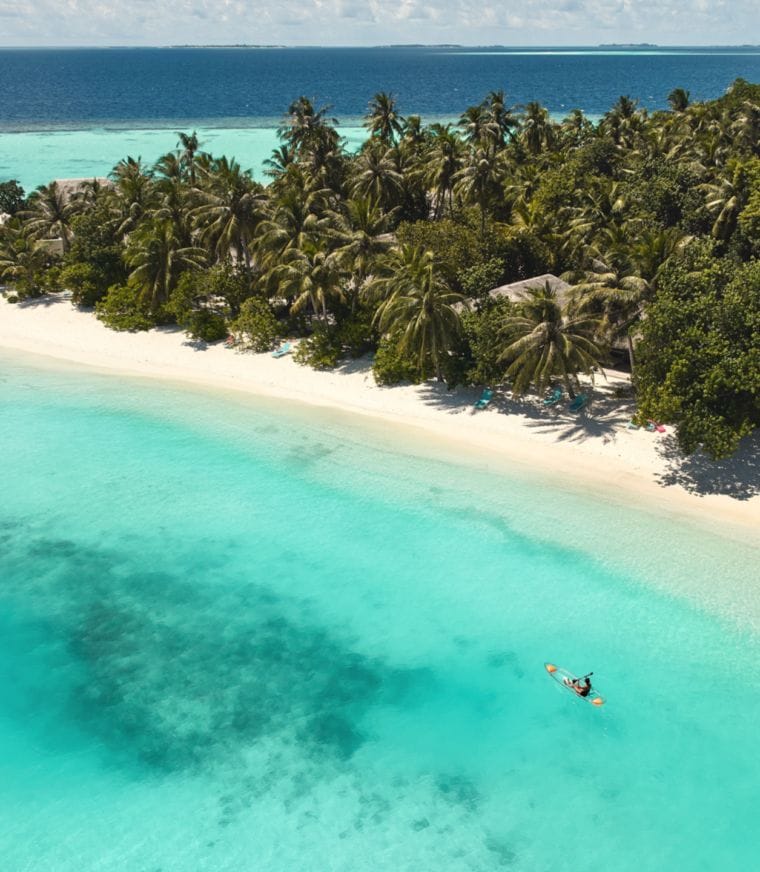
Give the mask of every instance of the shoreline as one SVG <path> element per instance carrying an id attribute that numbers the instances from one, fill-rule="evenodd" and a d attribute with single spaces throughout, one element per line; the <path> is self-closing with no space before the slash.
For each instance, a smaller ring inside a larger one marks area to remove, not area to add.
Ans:
<path id="1" fill-rule="evenodd" d="M 745 538 L 760 528 L 760 495 L 740 457 L 716 464 L 718 482 L 698 481 L 711 466 L 705 461 L 679 460 L 675 457 L 673 436 L 626 429 L 633 403 L 613 396 L 615 389 L 628 380 L 611 372 L 606 383 L 597 381 L 589 414 L 572 415 L 564 406 L 547 410 L 534 398 L 518 402 L 499 396 L 488 409 L 475 413 L 472 406 L 480 391 L 461 387 L 451 391 L 436 383 L 383 387 L 376 386 L 367 359 L 350 361 L 332 371 L 317 371 L 297 365 L 290 356 L 276 360 L 268 354 L 238 353 L 219 345 L 203 346 L 176 329 L 160 329 L 142 333 L 117 333 L 103 326 L 91 313 L 75 309 L 66 298 L 54 296 L 24 304 L 10 304 L 0 298 L 0 345 L 2 349 L 80 365 L 106 373 L 155 380 L 306 405 L 392 426 L 397 432 L 404 428 L 423 450 L 482 467 L 502 466 L 554 481 L 569 490 L 590 490 L 608 502 L 629 505 L 677 516 L 724 535 Z M 712 492 L 724 479 L 739 487 L 740 496 Z"/>

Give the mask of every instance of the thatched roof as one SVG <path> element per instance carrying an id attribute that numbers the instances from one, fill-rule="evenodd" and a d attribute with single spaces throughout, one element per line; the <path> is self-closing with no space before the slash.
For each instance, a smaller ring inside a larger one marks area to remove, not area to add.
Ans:
<path id="1" fill-rule="evenodd" d="M 572 286 L 553 274 L 544 274 L 494 288 L 489 292 L 489 296 L 494 299 L 506 297 L 515 302 L 521 302 L 527 291 L 544 288 L 547 284 L 556 293 L 559 303 L 564 305 Z"/>
<path id="2" fill-rule="evenodd" d="M 544 287 L 548 283 L 550 288 L 555 291 L 560 305 L 564 305 L 572 288 L 570 284 L 551 274 L 544 274 L 515 282 L 492 289 L 488 295 L 493 299 L 506 297 L 513 302 L 521 302 L 527 291 Z M 466 307 L 472 310 L 475 306 L 475 300 L 471 299 L 462 303 L 456 304 L 455 308 L 460 311 Z"/>
<path id="3" fill-rule="evenodd" d="M 89 182 L 96 181 L 103 187 L 113 187 L 113 182 L 107 178 L 103 177 L 88 177 L 84 178 L 56 179 L 55 182 L 68 201 L 75 193 L 80 192 L 83 188 L 84 184 Z"/>

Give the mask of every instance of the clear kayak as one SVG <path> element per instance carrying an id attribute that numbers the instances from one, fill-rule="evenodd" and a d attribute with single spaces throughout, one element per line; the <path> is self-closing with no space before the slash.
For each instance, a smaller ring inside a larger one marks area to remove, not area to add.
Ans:
<path id="1" fill-rule="evenodd" d="M 567 670 L 563 668 L 547 662 L 544 664 L 547 672 L 555 681 L 578 698 L 583 699 L 598 707 L 604 705 L 604 698 L 593 689 L 585 697 L 576 692 L 572 685 L 572 681 L 577 681 L 579 678 Z"/>

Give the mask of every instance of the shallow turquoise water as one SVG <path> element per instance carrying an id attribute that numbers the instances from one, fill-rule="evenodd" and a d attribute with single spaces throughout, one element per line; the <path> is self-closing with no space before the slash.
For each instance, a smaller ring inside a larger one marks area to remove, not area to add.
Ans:
<path id="1" fill-rule="evenodd" d="M 39 130 L 19 132 L 0 132 L 0 180 L 15 178 L 27 192 L 56 178 L 87 178 L 107 176 L 118 161 L 128 156 L 142 157 L 148 166 L 168 152 L 177 149 L 177 126 L 169 128 L 91 128 L 71 130 Z M 218 156 L 234 157 L 244 169 L 251 169 L 256 180 L 267 182 L 264 163 L 280 143 L 277 136 L 277 121 L 271 120 L 270 126 L 214 128 L 198 127 L 197 131 L 202 149 Z M 357 148 L 366 137 L 366 130 L 359 125 L 339 128 L 348 148 Z"/>
<path id="2" fill-rule="evenodd" d="M 742 870 L 754 867 L 760 842 L 755 823 L 760 781 L 756 739 L 760 708 L 757 637 L 732 617 L 702 607 L 713 587 L 753 582 L 758 550 L 676 522 L 569 493 L 538 479 L 450 464 L 406 436 L 393 437 L 325 412 L 162 387 L 3 357 L 0 381 L 0 618 L 2 707 L 0 711 L 0 855 L 7 870 L 492 870 Z M 609 704 L 599 711 L 552 684 L 542 669 L 548 658 L 578 672 L 591 669 Z M 664 593 L 671 584 L 692 592 L 679 600 Z"/>

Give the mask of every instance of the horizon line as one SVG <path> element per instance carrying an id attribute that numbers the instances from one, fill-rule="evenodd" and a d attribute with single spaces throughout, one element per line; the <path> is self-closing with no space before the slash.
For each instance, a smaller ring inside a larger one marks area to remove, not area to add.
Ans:
<path id="1" fill-rule="evenodd" d="M 412 42 L 408 43 L 336 44 L 239 43 L 166 43 L 156 44 L 124 43 L 76 44 L 0 45 L 0 50 L 71 49 L 149 48 L 156 49 L 204 48 L 277 49 L 374 49 L 395 48 L 530 49 L 550 48 L 555 49 L 689 49 L 697 48 L 712 49 L 760 49 L 760 43 L 694 43 L 664 44 L 647 42 L 629 43 L 624 42 L 590 43 L 536 43 L 532 44 L 476 43 L 433 43 Z"/>

